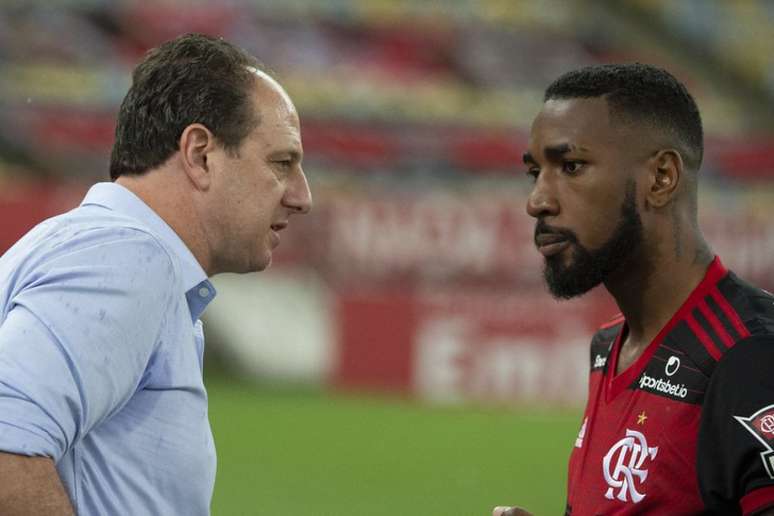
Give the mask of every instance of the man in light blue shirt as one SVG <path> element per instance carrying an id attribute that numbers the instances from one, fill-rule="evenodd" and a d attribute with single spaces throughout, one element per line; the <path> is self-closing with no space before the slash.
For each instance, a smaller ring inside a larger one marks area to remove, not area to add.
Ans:
<path id="1" fill-rule="evenodd" d="M 215 474 L 215 452 L 207 414 L 207 396 L 202 380 L 203 333 L 199 317 L 216 293 L 207 277 L 222 272 L 246 272 L 266 269 L 291 214 L 309 212 L 312 198 L 301 166 L 302 150 L 298 117 L 292 102 L 280 85 L 260 69 L 253 58 L 223 40 L 188 34 L 152 50 L 135 70 L 131 88 L 120 108 L 111 163 L 111 182 L 94 185 L 78 208 L 37 225 L 0 259 L 0 514 L 159 515 L 208 515 Z"/>

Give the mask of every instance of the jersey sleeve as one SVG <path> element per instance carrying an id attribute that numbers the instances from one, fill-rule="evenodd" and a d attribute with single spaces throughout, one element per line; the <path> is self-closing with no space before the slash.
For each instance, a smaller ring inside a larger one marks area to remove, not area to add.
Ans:
<path id="1" fill-rule="evenodd" d="M 170 304 L 176 275 L 169 255 L 152 236 L 135 229 L 92 235 L 82 245 L 68 246 L 68 250 L 35 267 L 12 297 L 0 329 L 0 450 L 31 456 L 50 456 L 57 462 L 70 447 L 129 400 L 139 385 L 154 350 Z"/>
<path id="2" fill-rule="evenodd" d="M 702 496 L 708 509 L 719 514 L 751 514 L 774 505 L 774 373 L 774 335 L 751 337 L 739 342 L 721 358 L 713 374 L 705 395 L 698 441 L 697 469 Z"/>

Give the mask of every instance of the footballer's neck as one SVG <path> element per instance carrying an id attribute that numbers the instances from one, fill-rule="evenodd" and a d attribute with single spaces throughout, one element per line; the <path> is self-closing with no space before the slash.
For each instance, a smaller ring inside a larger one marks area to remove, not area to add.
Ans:
<path id="1" fill-rule="evenodd" d="M 686 246 L 677 254 L 672 246 L 665 253 L 663 249 L 656 249 L 653 253 L 642 252 L 623 267 L 619 268 L 604 284 L 613 296 L 626 320 L 627 331 L 618 357 L 616 374 L 624 370 L 638 358 L 689 297 L 692 291 L 701 283 L 714 257 L 699 233 L 690 241 L 691 246 Z"/>

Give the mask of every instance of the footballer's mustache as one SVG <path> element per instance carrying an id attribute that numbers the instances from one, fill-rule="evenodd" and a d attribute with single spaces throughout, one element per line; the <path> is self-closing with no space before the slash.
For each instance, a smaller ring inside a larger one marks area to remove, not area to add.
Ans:
<path id="1" fill-rule="evenodd" d="M 577 235 L 571 230 L 548 225 L 543 219 L 538 219 L 535 225 L 534 234 L 533 238 L 535 245 L 539 247 L 546 238 L 550 236 L 552 240 L 559 241 L 567 241 L 571 243 L 577 243 L 578 241 Z"/>

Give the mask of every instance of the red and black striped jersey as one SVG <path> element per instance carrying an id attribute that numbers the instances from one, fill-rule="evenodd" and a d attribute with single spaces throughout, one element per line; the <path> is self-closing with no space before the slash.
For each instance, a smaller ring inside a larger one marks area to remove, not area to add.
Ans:
<path id="1" fill-rule="evenodd" d="M 567 513 L 574 516 L 608 514 L 750 514 L 774 504 L 774 309 L 774 295 L 746 283 L 725 269 L 717 257 L 708 269 L 706 276 L 638 359 L 625 370 L 615 376 L 617 358 L 627 321 L 620 317 L 599 329 L 592 340 L 589 396 L 583 421 L 569 464 Z"/>

